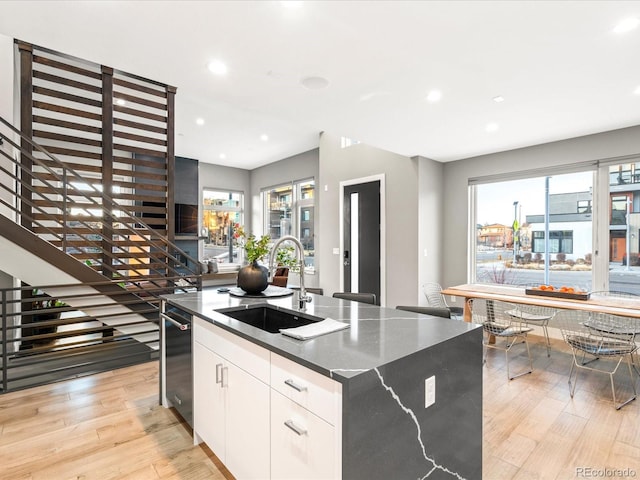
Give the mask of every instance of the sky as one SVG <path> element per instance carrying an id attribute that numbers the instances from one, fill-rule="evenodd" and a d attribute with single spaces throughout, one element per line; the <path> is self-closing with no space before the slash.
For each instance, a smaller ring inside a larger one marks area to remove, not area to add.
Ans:
<path id="1" fill-rule="evenodd" d="M 545 197 L 545 177 L 517 180 L 512 181 L 477 185 L 477 210 L 476 223 L 483 225 L 497 223 L 511 226 L 515 217 L 515 211 L 514 202 L 518 200 L 519 222 L 524 223 L 527 215 L 544 215 Z M 551 194 L 589 191 L 593 181 L 593 172 L 581 172 L 550 177 L 549 188 Z"/>

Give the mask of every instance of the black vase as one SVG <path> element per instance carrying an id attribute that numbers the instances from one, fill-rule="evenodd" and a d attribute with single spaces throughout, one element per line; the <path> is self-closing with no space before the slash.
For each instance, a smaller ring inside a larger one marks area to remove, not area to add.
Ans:
<path id="1" fill-rule="evenodd" d="M 251 264 L 243 267 L 238 271 L 237 286 L 247 293 L 252 294 L 257 294 L 265 290 L 268 285 L 268 271 L 266 267 L 260 265 L 255 261 Z"/>

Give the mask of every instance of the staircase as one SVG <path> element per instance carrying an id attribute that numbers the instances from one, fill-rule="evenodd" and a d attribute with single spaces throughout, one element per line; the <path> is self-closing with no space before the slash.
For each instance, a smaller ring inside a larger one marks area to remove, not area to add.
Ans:
<path id="1" fill-rule="evenodd" d="M 158 348 L 158 295 L 201 288 L 200 263 L 170 241 L 164 230 L 150 226 L 141 212 L 148 213 L 150 209 L 164 210 L 159 206 L 141 208 L 134 191 L 117 199 L 86 178 L 0 117 L 0 270 L 56 298 L 63 298 L 69 310 L 77 309 L 75 316 L 96 321 L 105 332 L 114 332 L 109 339 L 135 341 L 153 350 Z M 13 298 L 13 304 L 3 291 L 2 319 L 3 327 L 2 350 L 3 368 L 7 368 L 27 337 L 21 335 L 21 310 L 24 318 L 26 289 L 11 291 L 9 297 L 22 296 L 23 300 Z M 65 348 L 60 355 L 70 356 L 72 349 Z M 7 374 L 5 370 L 3 391 L 7 391 Z M 40 349 L 50 357 L 51 350 Z"/>

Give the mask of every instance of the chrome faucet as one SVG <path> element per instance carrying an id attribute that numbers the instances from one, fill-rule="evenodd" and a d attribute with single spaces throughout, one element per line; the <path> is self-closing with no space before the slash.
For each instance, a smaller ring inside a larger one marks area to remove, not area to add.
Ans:
<path id="1" fill-rule="evenodd" d="M 270 253 L 268 266 L 269 268 L 269 280 L 271 281 L 273 277 L 273 272 L 275 272 L 274 258 L 278 249 L 279 245 L 285 241 L 291 241 L 295 246 L 298 253 L 300 281 L 300 286 L 299 309 L 304 309 L 307 302 L 311 302 L 311 297 L 307 293 L 304 284 L 304 270 L 305 266 L 304 259 L 304 250 L 300 241 L 295 236 L 287 235 L 278 239 L 273 246 Z"/>

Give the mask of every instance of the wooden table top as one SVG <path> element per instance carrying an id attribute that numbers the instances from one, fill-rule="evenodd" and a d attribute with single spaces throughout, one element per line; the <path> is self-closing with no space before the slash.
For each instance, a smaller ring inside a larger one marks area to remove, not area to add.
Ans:
<path id="1" fill-rule="evenodd" d="M 597 295 L 593 295 L 587 300 L 566 299 L 525 294 L 525 287 L 515 286 L 480 284 L 464 284 L 443 289 L 442 294 L 470 298 L 483 298 L 508 302 L 549 307 L 553 308 L 582 310 L 587 311 L 600 312 L 629 317 L 640 318 L 640 299 Z"/>

